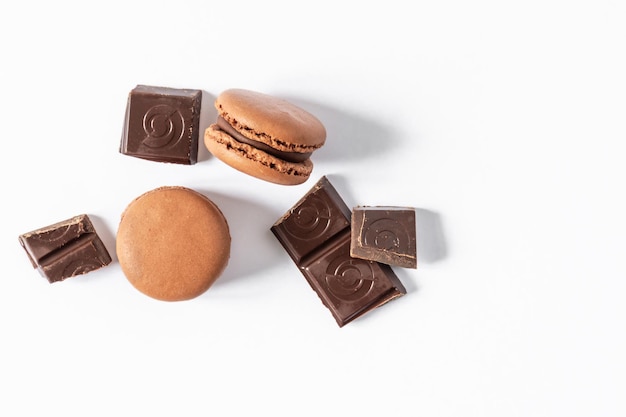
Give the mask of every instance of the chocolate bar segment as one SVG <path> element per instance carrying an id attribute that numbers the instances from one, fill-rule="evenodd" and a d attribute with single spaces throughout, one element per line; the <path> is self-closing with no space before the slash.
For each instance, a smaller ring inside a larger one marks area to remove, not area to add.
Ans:
<path id="1" fill-rule="evenodd" d="M 330 311 L 340 327 L 385 303 L 405 294 L 406 290 L 391 268 L 386 264 L 350 257 L 350 211 L 335 189 L 326 177 L 322 177 L 309 192 L 272 226 L 271 230 L 295 263 L 310 285 L 315 290 L 322 302 Z"/>
<path id="2" fill-rule="evenodd" d="M 138 85 L 129 94 L 120 149 L 121 154 L 154 161 L 190 165 L 197 163 L 200 112 L 202 92 L 198 90 Z"/>
<path id="3" fill-rule="evenodd" d="M 350 227 L 350 210 L 326 177 L 322 177 L 305 196 L 292 207 L 271 229 L 296 264 L 301 264 L 304 257 L 319 248 L 324 246 L 327 241 Z"/>
<path id="4" fill-rule="evenodd" d="M 384 206 L 371 207 L 361 206 L 353 209 L 351 219 L 351 233 L 350 254 L 354 257 L 380 262 L 386 264 L 415 269 L 417 265 L 416 248 L 416 232 L 415 209 L 406 207 Z"/>
<path id="5" fill-rule="evenodd" d="M 318 294 L 322 301 L 330 310 L 340 327 L 373 309 L 406 293 L 405 289 L 389 266 L 384 264 L 351 257 L 349 252 L 350 246 L 350 235 L 347 230 L 330 243 L 324 251 L 319 252 L 319 257 L 312 258 L 305 266 L 301 267 L 303 273 L 309 283 Z"/>
<path id="6" fill-rule="evenodd" d="M 98 269 L 111 263 L 112 260 L 106 248 L 97 234 L 89 217 L 85 213 L 63 221 L 23 234 L 19 236 L 19 241 L 26 252 L 33 266 L 51 283 L 60 281 Z"/>

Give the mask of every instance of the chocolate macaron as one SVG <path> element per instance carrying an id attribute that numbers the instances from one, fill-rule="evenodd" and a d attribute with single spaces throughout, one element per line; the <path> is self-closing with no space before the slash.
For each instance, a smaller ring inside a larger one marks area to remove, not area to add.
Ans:
<path id="1" fill-rule="evenodd" d="M 121 269 L 131 284 L 141 292 L 155 299 L 167 301 L 178 301 L 192 299 L 204 293 L 215 281 L 226 267 L 229 259 L 231 239 L 227 222 L 219 208 L 206 196 L 188 188 L 177 186 L 166 186 L 154 189 L 143 194 L 132 201 L 122 214 L 117 233 L 116 250 Z"/>
<path id="2" fill-rule="evenodd" d="M 265 94 L 243 89 L 230 89 L 221 93 L 214 102 L 218 113 L 217 121 L 206 129 L 204 139 L 207 149 L 215 156 L 235 169 L 261 179 L 278 184 L 289 185 L 301 184 L 309 178 L 313 168 L 313 164 L 310 158 L 313 152 L 324 145 L 326 138 L 326 129 L 319 119 L 305 110 L 283 99 Z"/>

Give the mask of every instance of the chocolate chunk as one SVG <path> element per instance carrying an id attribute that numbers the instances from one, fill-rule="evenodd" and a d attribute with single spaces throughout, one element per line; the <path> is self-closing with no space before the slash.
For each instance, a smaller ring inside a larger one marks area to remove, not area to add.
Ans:
<path id="1" fill-rule="evenodd" d="M 381 263 L 350 257 L 350 210 L 326 177 L 322 177 L 309 192 L 272 226 L 271 230 L 287 252 L 323 303 L 331 312 L 337 323 L 341 327 L 368 312 L 406 293 L 405 288 L 389 266 Z"/>
<path id="2" fill-rule="evenodd" d="M 25 250 L 34 268 L 38 269 L 42 276 L 46 277 L 50 283 L 59 281 L 98 269 L 111 263 L 111 258 L 106 248 L 97 234 L 88 216 L 83 214 L 61 222 L 26 233 L 19 236 L 19 242 Z"/>
<path id="3" fill-rule="evenodd" d="M 202 90 L 180 89 L 139 85 L 129 93 L 120 150 L 121 154 L 154 161 L 191 165 L 197 162 L 200 113 Z"/>
<path id="4" fill-rule="evenodd" d="M 414 208 L 383 206 L 376 207 L 357 207 L 353 209 L 351 220 L 351 237 L 350 252 L 351 256 L 397 266 L 416 269 L 417 265 L 416 252 L 416 231 L 415 212 Z"/>

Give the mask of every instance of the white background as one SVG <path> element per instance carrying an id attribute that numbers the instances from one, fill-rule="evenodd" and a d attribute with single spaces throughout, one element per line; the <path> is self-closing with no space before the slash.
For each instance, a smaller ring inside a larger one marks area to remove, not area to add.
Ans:
<path id="1" fill-rule="evenodd" d="M 618 0 L 466 1 L 390 2 L 189 1 L 111 2 L 8 2 L 0 15 L 3 215 L 1 220 L 0 333 L 0 416 L 227 415 L 510 416 L 626 416 L 626 290 L 624 181 L 626 177 L 626 3 Z M 121 155 L 118 150 L 127 95 L 136 84 L 203 89 L 203 129 L 216 117 L 211 101 L 225 88 L 247 88 L 287 98 L 317 115 L 328 128 L 327 144 L 313 156 L 314 172 L 305 184 L 289 187 L 266 183 L 233 170 L 200 148 L 200 161 L 194 166 L 161 164 Z M 409 293 L 340 329 L 268 229 L 323 175 L 327 175 L 349 205 L 406 205 L 418 208 L 418 270 L 394 268 Z M 120 213 L 134 197 L 161 185 L 183 185 L 205 193 L 224 210 L 233 236 L 230 264 L 218 282 L 200 298 L 180 303 L 157 302 L 137 292 L 124 278 L 113 250 Z M 51 285 L 32 268 L 17 239 L 18 235 L 81 213 L 88 213 L 114 258 L 110 267 Z"/>

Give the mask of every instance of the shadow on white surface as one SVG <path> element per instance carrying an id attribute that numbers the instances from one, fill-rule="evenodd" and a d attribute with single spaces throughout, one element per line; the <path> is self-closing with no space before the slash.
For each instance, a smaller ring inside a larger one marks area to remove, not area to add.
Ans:
<path id="1" fill-rule="evenodd" d="M 404 286 L 406 290 L 406 296 L 410 296 L 408 295 L 415 293 L 420 289 L 417 283 L 416 277 L 414 273 L 415 270 L 410 270 L 405 268 L 392 266 L 393 271 Z"/>
<path id="2" fill-rule="evenodd" d="M 349 113 L 336 108 L 294 98 L 284 98 L 301 107 L 316 116 L 325 126 L 327 133 L 327 140 L 323 147 L 316 151 L 313 157 L 316 161 L 338 161 L 342 162 L 357 161 L 369 158 L 377 158 L 383 153 L 392 151 L 398 144 L 397 138 L 392 128 L 358 115 Z"/>
<path id="3" fill-rule="evenodd" d="M 198 191 L 210 198 L 220 209 L 227 220 L 231 237 L 231 250 L 229 262 L 222 276 L 215 282 L 214 286 L 227 285 L 233 280 L 237 280 L 254 275 L 263 270 L 280 262 L 281 254 L 269 227 L 278 219 L 277 214 L 264 205 L 241 198 L 200 189 Z"/>
<path id="4" fill-rule="evenodd" d="M 438 213 L 425 209 L 419 208 L 415 208 L 416 218 L 416 233 L 418 266 L 420 262 L 429 263 L 433 263 L 445 259 L 448 255 L 448 250 L 442 226 L 441 217 Z"/>
<path id="5" fill-rule="evenodd" d="M 118 261 L 116 251 L 116 235 L 114 231 L 110 230 L 106 223 L 98 216 L 91 214 L 87 214 L 92 223 L 98 235 L 109 253 L 112 260 L 112 263 L 116 263 Z"/>
<path id="6" fill-rule="evenodd" d="M 217 117 L 217 111 L 214 106 L 214 103 L 216 96 L 202 89 L 201 110 L 199 124 L 198 151 L 197 161 L 200 162 L 205 161 L 211 158 L 211 154 L 210 153 L 204 144 L 204 133 L 208 126 L 216 121 Z"/>
<path id="7" fill-rule="evenodd" d="M 327 174 L 325 175 L 329 182 L 331 183 L 350 210 L 357 205 L 354 197 L 351 191 L 349 186 L 348 181 L 344 175 L 338 174 L 333 173 L 331 174 Z"/>

